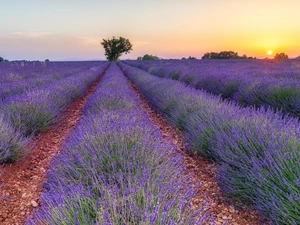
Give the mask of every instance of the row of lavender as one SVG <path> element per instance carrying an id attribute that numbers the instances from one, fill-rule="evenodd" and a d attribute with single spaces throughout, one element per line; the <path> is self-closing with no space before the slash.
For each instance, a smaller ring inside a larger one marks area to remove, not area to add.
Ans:
<path id="1" fill-rule="evenodd" d="M 10 161 L 14 161 L 27 154 L 30 149 L 27 145 L 33 134 L 39 132 L 55 122 L 59 113 L 63 111 L 68 104 L 77 97 L 83 94 L 87 87 L 98 78 L 100 74 L 104 71 L 108 64 L 109 63 L 99 63 L 98 66 L 94 66 L 88 69 L 54 81 L 41 86 L 34 87 L 20 94 L 13 95 L 5 98 L 0 105 L 0 164 Z"/>
<path id="2" fill-rule="evenodd" d="M 217 182 L 223 191 L 237 198 L 251 202 L 258 211 L 269 218 L 275 224 L 284 224 L 295 225 L 300 223 L 300 125 L 297 119 L 284 117 L 269 110 L 256 110 L 252 108 L 242 108 L 233 102 L 224 102 L 220 97 L 186 86 L 180 82 L 167 79 L 158 78 L 140 69 L 120 63 L 125 74 L 129 77 L 156 109 L 163 113 L 173 124 L 183 130 L 190 147 L 198 153 L 216 161 L 220 164 L 217 174 Z"/>
<path id="3" fill-rule="evenodd" d="M 234 100 L 240 104 L 246 106 L 264 107 L 265 108 L 271 107 L 276 110 L 281 110 L 285 113 L 288 113 L 296 117 L 300 117 L 300 60 L 294 60 L 276 61 L 254 60 L 197 60 L 157 61 L 149 61 L 124 61 L 130 65 L 138 67 L 160 77 L 166 77 L 183 82 L 197 89 L 203 89 L 211 93 Z"/>
<path id="4" fill-rule="evenodd" d="M 1 63 L 0 66 L 0 82 L 7 82 L 12 81 L 23 80 L 36 76 L 38 76 L 43 73 L 54 69 L 54 64 L 47 64 L 43 62 L 39 63 L 35 62 L 18 62 L 14 61 L 16 62 L 9 62 Z"/>
<path id="5" fill-rule="evenodd" d="M 13 81 L 26 80 L 30 78 L 36 77 L 36 78 L 44 74 L 55 74 L 60 75 L 59 71 L 64 70 L 67 72 L 73 72 L 71 73 L 79 72 L 79 70 L 87 69 L 98 64 L 99 63 L 95 61 L 75 62 L 32 62 L 15 61 L 11 62 L 0 63 L 0 82 L 8 82 Z"/>
<path id="6" fill-rule="evenodd" d="M 181 163 L 182 155 L 175 156 L 167 153 L 175 148 L 169 144 L 162 143 L 162 136 L 159 132 L 140 109 L 138 99 L 130 88 L 128 82 L 116 64 L 111 64 L 95 92 L 88 100 L 84 108 L 82 117 L 70 137 L 64 144 L 60 155 L 55 157 L 47 174 L 47 181 L 44 185 L 44 189 L 42 193 L 41 206 L 32 218 L 28 218 L 26 224 L 78 224 L 83 225 L 100 224 L 104 225 L 131 224 L 151 225 L 166 224 L 202 224 L 206 218 L 198 216 L 198 212 L 189 211 L 189 203 L 193 194 L 185 179 L 178 178 L 183 169 Z M 201 217 L 197 222 L 195 216 Z"/>
<path id="7" fill-rule="evenodd" d="M 226 76 L 235 75 L 248 75 L 252 77 L 262 76 L 263 77 L 286 78 L 296 79 L 299 80 L 300 78 L 300 59 L 276 60 L 262 60 L 258 59 L 252 60 L 237 60 L 231 59 L 225 60 L 146 60 L 140 61 L 132 60 L 128 60 L 124 61 L 133 65 L 140 66 L 147 66 L 144 68 L 149 68 L 152 66 L 151 70 L 157 66 L 172 67 L 176 64 L 178 68 L 186 70 L 190 69 L 195 70 L 202 73 L 217 74 L 221 73 Z"/>
<path id="8" fill-rule="evenodd" d="M 88 69 L 98 64 L 98 62 L 82 62 L 76 63 L 62 62 L 60 63 L 48 63 L 43 66 L 38 66 L 32 63 L 27 63 L 25 67 L 20 67 L 19 63 L 2 63 L 6 66 L 1 66 L 0 71 L 0 99 L 4 100 L 6 97 L 11 96 L 16 94 L 20 94 L 28 90 L 63 78 L 71 75 Z"/>

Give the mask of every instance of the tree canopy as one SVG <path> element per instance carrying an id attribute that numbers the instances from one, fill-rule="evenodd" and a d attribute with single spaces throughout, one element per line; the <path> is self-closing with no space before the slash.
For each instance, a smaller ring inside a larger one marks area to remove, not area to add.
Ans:
<path id="1" fill-rule="evenodd" d="M 222 52 L 217 53 L 219 52 L 209 52 L 205 53 L 202 57 L 202 59 L 249 59 L 253 57 L 248 57 L 244 54 L 243 56 L 239 56 L 237 52 L 231 51 L 220 51 Z"/>
<path id="2" fill-rule="evenodd" d="M 278 60 L 284 59 L 288 59 L 288 55 L 284 53 L 277 53 L 274 57 L 274 59 L 280 59 Z"/>
<path id="3" fill-rule="evenodd" d="M 114 35 L 112 39 L 103 39 L 103 41 L 101 43 L 105 50 L 105 55 L 108 61 L 117 61 L 122 54 L 125 53 L 125 54 L 130 53 L 130 52 L 132 49 L 132 45 L 128 39 L 122 37 L 116 38 L 115 39 Z"/>
<path id="4" fill-rule="evenodd" d="M 146 54 L 142 57 L 138 57 L 137 60 L 159 60 L 159 57 L 151 55 L 152 54 Z"/>
<path id="5" fill-rule="evenodd" d="M 0 62 L 9 62 L 9 60 L 7 59 L 2 58 L 4 57 L 0 57 Z"/>

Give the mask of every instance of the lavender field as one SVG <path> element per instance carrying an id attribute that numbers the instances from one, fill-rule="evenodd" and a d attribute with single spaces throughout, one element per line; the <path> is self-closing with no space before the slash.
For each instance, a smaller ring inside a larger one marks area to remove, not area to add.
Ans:
<path id="1" fill-rule="evenodd" d="M 137 60 L 139 61 L 129 60 L 123 62 L 144 70 L 156 76 L 180 81 L 197 89 L 204 90 L 215 95 L 219 95 L 224 99 L 228 99 L 233 100 L 242 106 L 253 106 L 259 108 L 272 108 L 273 110 L 282 112 L 300 118 L 300 59 L 278 60 L 245 60 L 239 59 L 237 60 Z"/>
<path id="2" fill-rule="evenodd" d="M 78 224 L 83 225 L 102 224 L 202 224 L 209 218 L 203 217 L 195 219 L 199 212 L 190 210 L 188 204 L 193 195 L 192 187 L 186 186 L 186 179 L 178 178 L 184 167 L 180 164 L 181 156 L 170 156 L 166 151 L 173 148 L 168 144 L 161 143 L 161 135 L 144 114 L 140 113 L 138 101 L 134 93 L 130 88 L 128 82 L 116 64 L 112 64 L 106 72 L 96 91 L 88 100 L 83 111 L 83 117 L 62 149 L 62 153 L 54 159 L 47 175 L 48 179 L 42 194 L 42 207 L 33 217 L 27 220 L 26 224 Z"/>
<path id="3" fill-rule="evenodd" d="M 197 90 L 178 81 L 156 77 L 143 70 L 122 63 L 119 63 L 124 72 L 141 91 L 143 95 L 158 111 L 162 113 L 177 127 L 185 133 L 187 143 L 190 145 L 190 149 L 215 161 L 220 165 L 217 174 L 217 181 L 222 190 L 237 199 L 249 202 L 261 213 L 269 218 L 275 224 L 299 224 L 300 220 L 300 126 L 298 118 L 290 117 L 281 113 L 275 113 L 269 108 L 242 107 L 234 101 L 223 101 L 220 96 L 216 96 L 202 90 Z"/>
<path id="4" fill-rule="evenodd" d="M 30 149 L 27 144 L 33 135 L 45 129 L 54 123 L 59 113 L 63 111 L 68 104 L 77 97 L 83 94 L 89 84 L 96 80 L 101 73 L 108 66 L 108 62 L 98 63 L 93 62 L 83 63 L 61 63 L 14 62 L 10 63 L 2 63 L 0 73 L 1 86 L 0 93 L 1 98 L 0 107 L 0 163 L 9 162 L 14 161 L 27 154 Z"/>
<path id="5" fill-rule="evenodd" d="M 32 139 L 41 132 L 59 123 L 59 116 L 72 101 L 83 95 L 91 84 L 101 76 L 100 82 L 83 107 L 79 121 L 62 146 L 60 154 L 54 157 L 47 172 L 39 204 L 31 216 L 27 216 L 24 224 L 100 224 L 154 224 L 214 224 L 212 215 L 191 208 L 190 203 L 196 193 L 195 188 L 198 184 L 190 184 L 187 177 L 181 176 L 187 165 L 182 164 L 183 156 L 170 142 L 163 141 L 162 133 L 158 129 L 140 108 L 140 101 L 129 85 L 129 80 L 137 87 L 141 94 L 159 114 L 164 115 L 172 126 L 182 131 L 189 151 L 217 163 L 216 181 L 225 195 L 247 206 L 253 206 L 261 216 L 276 225 L 296 225 L 300 222 L 300 61 L 295 60 L 277 61 L 253 60 L 209 60 L 131 61 L 127 60 L 116 63 L 99 62 L 9 62 L 0 64 L 0 164 L 5 165 L 19 160 L 30 153 Z"/>

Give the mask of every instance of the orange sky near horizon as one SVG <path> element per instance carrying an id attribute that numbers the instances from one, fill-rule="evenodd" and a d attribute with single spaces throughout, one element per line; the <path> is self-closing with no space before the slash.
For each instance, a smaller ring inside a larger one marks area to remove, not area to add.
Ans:
<path id="1" fill-rule="evenodd" d="M 109 38 L 113 36 L 122 36 L 130 39 L 133 45 L 133 51 L 129 54 L 121 56 L 124 59 L 129 58 L 134 59 L 145 54 L 152 54 L 164 58 L 180 58 L 190 56 L 200 58 L 205 52 L 232 50 L 239 54 L 261 58 L 272 57 L 277 53 L 285 52 L 291 58 L 300 56 L 300 31 L 299 27 L 300 15 L 300 0 L 211 0 L 207 1 L 193 0 L 159 0 L 145 1 L 129 0 L 125 1 L 115 0 L 91 0 L 83 1 L 75 0 L 70 2 L 55 0 L 50 2 L 34 0 L 22 1 L 17 0 L 1 3 L 0 14 L 6 19 L 0 21 L 0 56 L 10 60 L 17 59 L 34 59 L 73 60 L 105 59 L 104 51 L 100 43 L 103 38 Z M 272 54 L 268 55 L 268 50 L 272 50 Z"/>

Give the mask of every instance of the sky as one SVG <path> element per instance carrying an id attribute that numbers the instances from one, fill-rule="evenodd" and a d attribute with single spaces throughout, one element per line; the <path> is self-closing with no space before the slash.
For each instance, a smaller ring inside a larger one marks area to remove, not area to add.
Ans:
<path id="1" fill-rule="evenodd" d="M 121 59 L 134 59 L 145 54 L 151 54 L 163 58 L 179 58 L 191 56 L 199 58 L 206 52 L 233 51 L 239 54 L 261 58 L 270 57 L 277 53 L 285 52 L 290 58 L 300 56 L 300 0 L 294 0 L 63 0 L 0 0 L 0 56 L 9 60 L 18 60 L 22 59 L 31 60 L 94 60 L 105 59 L 104 50 L 100 43 L 104 39 L 121 36 L 129 39 L 133 46 L 133 51 L 121 57 Z"/>

